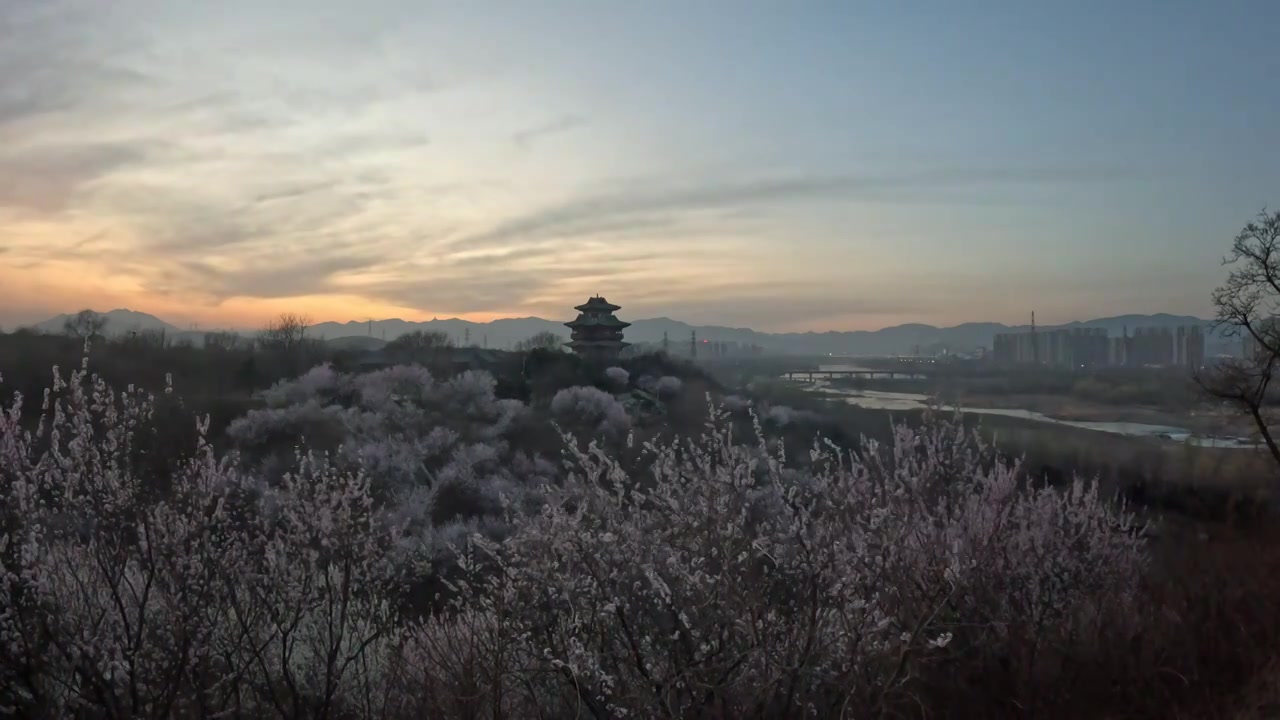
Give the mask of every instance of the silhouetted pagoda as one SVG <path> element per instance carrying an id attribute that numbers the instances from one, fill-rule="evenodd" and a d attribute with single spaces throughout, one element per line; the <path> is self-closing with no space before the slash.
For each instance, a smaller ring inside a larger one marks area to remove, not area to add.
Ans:
<path id="1" fill-rule="evenodd" d="M 623 330 L 631 324 L 616 318 L 614 314 L 621 307 L 609 303 L 602 297 L 597 296 L 589 299 L 586 303 L 575 308 L 580 313 L 574 321 L 564 324 L 572 330 L 571 341 L 566 344 L 579 356 L 596 361 L 616 359 L 623 348 L 630 344 L 623 341 Z"/>

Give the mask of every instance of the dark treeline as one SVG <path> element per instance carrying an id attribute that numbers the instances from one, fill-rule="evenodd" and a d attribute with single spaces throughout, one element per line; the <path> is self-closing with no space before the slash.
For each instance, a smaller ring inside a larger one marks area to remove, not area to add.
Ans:
<path id="1" fill-rule="evenodd" d="M 55 366 L 65 375 L 80 366 L 88 346 L 91 371 L 116 388 L 135 386 L 157 395 L 157 414 L 172 413 L 175 424 L 157 423 L 175 443 L 174 453 L 190 444 L 180 440 L 193 440 L 190 418 L 209 416 L 210 436 L 217 444 L 228 423 L 261 405 L 258 393 L 283 380 L 295 378 L 314 367 L 327 364 L 340 373 L 355 373 L 398 364 L 420 364 L 442 379 L 467 370 L 482 370 L 493 376 L 496 396 L 544 408 L 559 390 L 583 384 L 607 389 L 612 385 L 602 368 L 585 363 L 575 355 L 539 345 L 521 352 L 461 348 L 429 337 L 407 337 L 377 352 L 334 347 L 324 342 L 301 337 L 280 339 L 268 331 L 257 339 L 223 334 L 207 338 L 203 347 L 169 340 L 159 333 L 86 339 L 68 334 L 44 334 L 24 330 L 0 335 L 0 392 L 7 396 L 20 393 L 26 401 L 25 419 L 33 422 Z M 636 427 L 643 435 L 655 435 L 666 429 L 675 432 L 697 431 L 707 416 L 706 393 L 724 394 L 721 383 L 689 362 L 658 354 L 632 356 L 621 363 L 634 378 L 675 376 L 684 383 L 685 391 L 663 403 L 654 403 L 648 420 Z M 174 389 L 172 396 L 163 393 L 169 383 Z M 643 400 L 647 395 L 639 390 L 635 394 Z"/>

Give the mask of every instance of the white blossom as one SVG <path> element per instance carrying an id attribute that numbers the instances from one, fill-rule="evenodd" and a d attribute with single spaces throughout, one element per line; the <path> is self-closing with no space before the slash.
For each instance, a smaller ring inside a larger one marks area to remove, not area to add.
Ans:
<path id="1" fill-rule="evenodd" d="M 923 429 L 896 428 L 890 444 L 867 441 L 848 451 L 817 443 L 803 467 L 791 467 L 780 447 L 770 451 L 759 422 L 755 443 L 737 445 L 725 414 L 713 408 L 705 436 L 644 444 L 639 461 L 625 466 L 594 442 L 567 446 L 567 477 L 543 459 L 511 452 L 491 433 L 519 409 L 494 398 L 492 379 L 477 373 L 441 382 L 415 369 L 349 377 L 314 370 L 303 383 L 273 387 L 271 406 L 238 420 L 231 433 L 243 445 L 274 430 L 339 431 L 335 451 L 299 443 L 272 475 L 202 440 L 159 489 L 134 459 L 154 415 L 154 398 L 140 390 L 116 391 L 83 367 L 66 376 L 56 372 L 36 423 L 24 426 L 21 396 L 0 409 L 0 614 L 0 707 L 19 715 L 109 717 L 519 717 L 690 716 L 839 717 L 848 707 L 870 716 L 913 707 L 917 682 L 936 663 L 1002 656 L 1015 641 L 1030 644 L 1047 669 L 1068 652 L 1088 653 L 1088 640 L 1143 622 L 1136 606 L 1148 559 L 1129 514 L 1105 501 L 1095 483 L 1079 479 L 1059 488 L 1036 483 L 958 423 L 932 419 Z M 592 427 L 618 422 L 615 398 L 595 388 L 570 388 L 552 400 L 552 412 L 584 415 Z M 481 516 L 456 514 L 431 525 L 448 492 L 484 505 Z M 386 480 L 420 460 L 423 482 Z M 536 491 L 518 482 L 517 473 L 546 480 Z"/>
<path id="2" fill-rule="evenodd" d="M 625 389 L 628 385 L 630 374 L 624 368 L 613 366 L 605 370 L 606 377 L 619 389 Z"/>

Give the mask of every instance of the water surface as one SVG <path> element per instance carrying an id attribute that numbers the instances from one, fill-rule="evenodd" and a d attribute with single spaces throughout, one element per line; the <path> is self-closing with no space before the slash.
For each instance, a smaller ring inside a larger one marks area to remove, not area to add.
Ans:
<path id="1" fill-rule="evenodd" d="M 1005 416 L 1130 436 L 1160 438 L 1176 442 L 1208 447 L 1245 449 L 1259 447 L 1258 443 L 1246 438 L 1200 436 L 1183 427 L 1130 422 L 1077 421 L 1054 418 L 1035 411 L 1011 408 L 986 408 L 962 407 L 963 412 L 979 414 Z M 816 381 L 806 389 L 840 395 L 846 403 L 869 409 L 896 411 L 918 410 L 927 407 L 929 398 L 923 394 L 899 392 L 842 389 L 831 387 L 826 381 Z M 951 405 L 939 405 L 940 409 L 954 412 L 957 408 Z"/>

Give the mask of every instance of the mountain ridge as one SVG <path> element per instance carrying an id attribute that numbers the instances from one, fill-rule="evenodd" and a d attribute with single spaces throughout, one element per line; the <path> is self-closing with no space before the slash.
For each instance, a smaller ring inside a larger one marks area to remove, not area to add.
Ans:
<path id="1" fill-rule="evenodd" d="M 943 327 L 920 323 L 909 323 L 873 330 L 770 333 L 747 328 L 712 325 L 694 325 L 667 317 L 634 319 L 624 335 L 632 343 L 661 343 L 665 335 L 669 343 L 680 348 L 690 342 L 695 332 L 698 340 L 756 345 L 769 352 L 804 354 L 906 354 L 944 349 L 954 352 L 967 352 L 981 347 L 990 348 L 996 333 L 1027 331 L 1031 326 L 978 321 Z M 507 348 L 539 332 L 551 332 L 567 339 L 569 331 L 561 321 L 530 316 L 518 318 L 501 318 L 482 323 L 453 318 L 416 322 L 395 318 L 381 320 L 316 323 L 309 328 L 309 335 L 328 341 L 344 340 L 344 344 L 369 345 L 371 340 L 389 341 L 402 334 L 419 330 L 444 332 L 456 341 L 498 349 Z M 1104 328 L 1113 337 L 1137 327 L 1169 327 L 1194 324 L 1208 329 L 1213 322 L 1192 316 L 1158 313 L 1154 314 L 1129 314 L 1037 327 L 1045 331 L 1083 327 Z M 113 335 L 133 331 L 156 330 L 201 342 L 205 331 L 185 331 L 153 315 L 123 308 L 101 313 L 108 321 L 105 332 Z M 63 322 L 73 314 L 63 314 L 31 326 L 38 331 L 61 333 Z M 363 343 L 354 338 L 368 338 Z"/>

